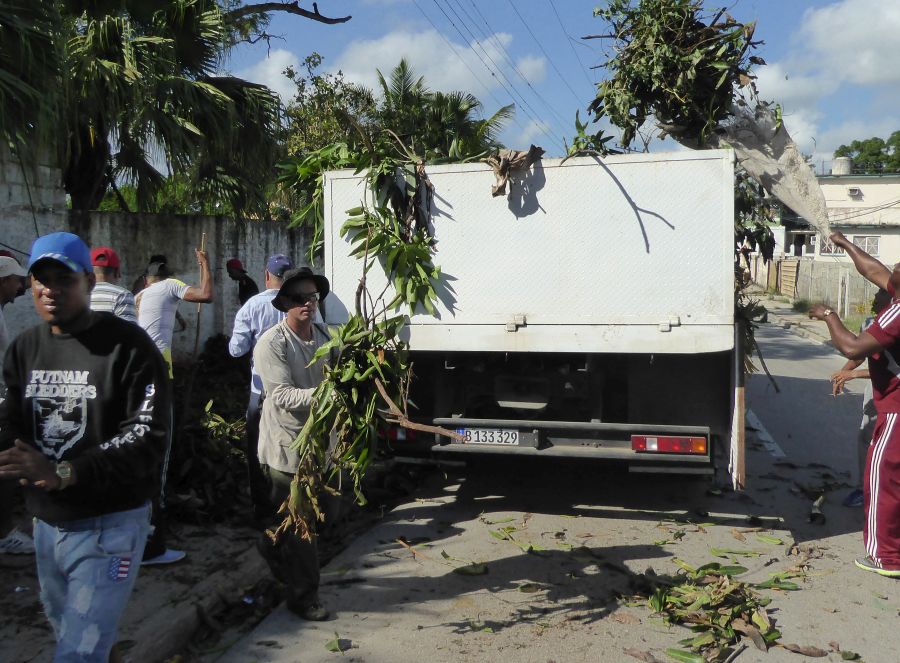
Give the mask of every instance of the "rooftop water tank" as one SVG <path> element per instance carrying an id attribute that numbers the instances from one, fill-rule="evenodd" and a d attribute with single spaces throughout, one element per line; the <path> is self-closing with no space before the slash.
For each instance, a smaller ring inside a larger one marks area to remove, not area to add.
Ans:
<path id="1" fill-rule="evenodd" d="M 844 176 L 852 174 L 852 158 L 844 156 L 842 157 L 836 157 L 833 161 L 831 174 L 834 176 Z"/>

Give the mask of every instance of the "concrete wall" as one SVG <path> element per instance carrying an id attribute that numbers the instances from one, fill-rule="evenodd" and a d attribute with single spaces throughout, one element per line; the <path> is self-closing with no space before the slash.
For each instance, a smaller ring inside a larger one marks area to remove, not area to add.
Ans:
<path id="1" fill-rule="evenodd" d="M 260 288 L 264 289 L 265 259 L 272 253 L 286 253 L 299 263 L 304 262 L 309 240 L 302 232 L 289 229 L 283 224 L 242 221 L 220 217 L 212 217 L 111 213 L 76 213 L 68 212 L 59 170 L 45 166 L 24 168 L 7 154 L 0 154 L 0 248 L 9 247 L 21 262 L 25 262 L 35 236 L 62 230 L 76 233 L 92 246 L 110 245 L 118 252 L 122 260 L 123 277 L 120 284 L 129 289 L 135 278 L 143 272 L 152 254 L 165 254 L 178 277 L 192 285 L 199 284 L 199 271 L 194 252 L 205 232 L 214 277 L 217 300 L 203 307 L 200 318 L 201 342 L 215 334 L 230 334 L 235 313 L 239 307 L 236 283 L 228 278 L 224 266 L 226 259 L 238 257 Z M 4 315 L 13 335 L 38 322 L 30 295 L 26 295 L 4 308 Z M 180 312 L 188 324 L 188 329 L 176 335 L 173 348 L 177 357 L 193 352 L 197 317 L 196 304 L 181 303 Z"/>
<path id="2" fill-rule="evenodd" d="M 273 253 L 284 253 L 292 257 L 298 264 L 306 262 L 306 253 L 309 241 L 302 232 L 288 228 L 285 224 L 242 221 L 221 217 L 110 213 L 72 213 L 68 216 L 68 230 L 77 234 L 91 246 L 112 246 L 121 257 L 123 277 L 120 285 L 130 288 L 133 280 L 142 274 L 152 254 L 165 254 L 178 279 L 192 285 L 199 285 L 199 270 L 194 251 L 200 244 L 202 235 L 206 232 L 206 249 L 209 254 L 214 278 L 216 299 L 213 303 L 202 306 L 200 317 L 201 345 L 207 337 L 218 334 L 230 335 L 235 315 L 239 307 L 237 284 L 228 278 L 225 268 L 226 259 L 238 257 L 260 289 L 264 289 L 265 260 Z M 197 304 L 181 303 L 179 310 L 189 326 L 185 331 L 175 334 L 173 351 L 176 357 L 183 357 L 193 352 L 196 331 Z"/>
<path id="3" fill-rule="evenodd" d="M 0 149 L 0 247 L 11 251 L 21 263 L 27 259 L 31 244 L 37 235 L 60 229 L 66 225 L 66 197 L 61 185 L 61 173 L 59 169 L 47 165 L 23 164 L 5 149 Z M 37 323 L 38 319 L 29 296 L 24 296 L 2 309 L 11 333 L 15 334 L 27 327 Z"/>

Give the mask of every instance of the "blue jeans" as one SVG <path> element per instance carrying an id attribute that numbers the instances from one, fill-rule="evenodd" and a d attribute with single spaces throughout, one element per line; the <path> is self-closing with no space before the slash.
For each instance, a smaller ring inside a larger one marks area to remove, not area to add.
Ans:
<path id="1" fill-rule="evenodd" d="M 111 648 L 115 644 L 119 620 L 135 584 L 150 526 L 150 508 L 148 504 L 136 509 L 52 525 L 35 518 L 34 532 L 37 566 L 43 607 L 56 635 L 57 645 L 53 662 L 58 663 L 107 663 Z"/>

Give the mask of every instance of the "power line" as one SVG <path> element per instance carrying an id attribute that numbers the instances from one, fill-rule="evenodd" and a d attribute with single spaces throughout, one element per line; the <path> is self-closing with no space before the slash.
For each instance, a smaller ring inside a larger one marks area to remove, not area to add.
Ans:
<path id="1" fill-rule="evenodd" d="M 845 215 L 840 217 L 836 216 L 830 221 L 837 222 L 860 217 L 894 207 L 900 203 L 900 198 L 883 204 L 866 208 L 851 208 L 854 212 L 849 212 Z"/>
<path id="2" fill-rule="evenodd" d="M 527 108 L 532 114 L 538 115 L 520 92 L 516 88 L 486 49 L 482 43 L 471 30 L 466 22 L 447 0 L 448 7 L 471 38 L 473 44 L 472 48 L 473 52 L 476 46 L 481 50 L 494 67 L 494 71 L 489 69 L 494 77 L 499 76 L 509 87 L 512 94 L 517 94 L 523 105 L 523 108 Z M 483 64 L 488 65 L 482 60 Z M 435 0 L 436 5 L 438 0 Z"/>
<path id="3" fill-rule="evenodd" d="M 566 78 L 556 66 L 553 60 L 546 51 L 529 26 L 511 0 L 507 0 L 507 2 L 531 36 L 549 62 L 551 66 L 572 94 L 578 104 L 584 103 L 568 82 Z"/>
<path id="4" fill-rule="evenodd" d="M 514 62 L 505 47 L 499 39 L 495 37 L 494 40 L 499 47 L 502 54 L 515 72 L 542 103 L 554 115 L 561 125 L 565 125 L 567 122 L 541 94 L 535 88 Z M 475 11 L 479 16 L 487 29 L 487 32 L 479 28 L 479 32 L 484 35 L 487 40 L 491 40 L 491 34 L 496 35 L 496 32 L 475 4 L 474 0 L 469 1 Z M 476 25 L 474 18 L 471 22 Z M 456 0 L 458 4 L 462 0 Z"/>
<path id="5" fill-rule="evenodd" d="M 417 0 L 412 0 L 416 7 L 422 14 L 441 38 L 470 72 L 475 79 L 487 92 L 501 108 L 506 105 L 491 91 L 490 86 L 485 84 L 479 76 L 457 50 L 453 43 L 447 38 L 418 4 Z M 524 132 L 527 128 L 521 124 L 514 113 L 512 117 L 513 122 Z"/>
<path id="6" fill-rule="evenodd" d="M 541 121 L 532 114 L 530 107 L 526 102 L 522 109 L 525 114 L 533 121 L 538 129 L 551 140 L 558 141 L 565 152 L 565 142 L 552 134 L 549 131 Z M 514 98 L 515 95 L 506 86 L 501 78 L 497 76 L 480 55 L 473 48 L 472 51 L 491 75 L 510 97 Z M 435 5 L 444 16 L 463 41 L 466 42 L 466 37 L 452 19 L 436 0 L 432 0 Z"/>
<path id="7" fill-rule="evenodd" d="M 559 14 L 556 8 L 553 0 L 549 0 L 550 5 L 556 18 L 561 30 L 566 38 L 566 42 L 579 63 L 581 71 L 589 85 L 593 88 L 595 85 L 587 75 L 585 66 L 578 54 L 572 45 L 572 38 L 566 30 Z"/>

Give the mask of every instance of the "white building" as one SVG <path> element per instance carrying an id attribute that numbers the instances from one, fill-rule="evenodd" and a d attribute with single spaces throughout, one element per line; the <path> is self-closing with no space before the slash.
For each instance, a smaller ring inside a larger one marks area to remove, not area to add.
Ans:
<path id="1" fill-rule="evenodd" d="M 900 260 L 900 173 L 863 175 L 852 173 L 852 164 L 847 157 L 835 159 L 832 175 L 817 177 L 824 195 L 831 227 L 844 233 L 849 239 L 886 264 L 892 265 Z M 802 220 L 792 220 L 786 215 L 785 253 L 789 255 L 803 255 L 817 259 L 838 262 L 850 259 Z"/>

